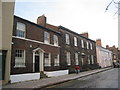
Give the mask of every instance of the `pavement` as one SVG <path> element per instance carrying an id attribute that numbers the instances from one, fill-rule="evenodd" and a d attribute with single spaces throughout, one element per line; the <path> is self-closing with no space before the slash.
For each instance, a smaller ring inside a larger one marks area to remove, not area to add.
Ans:
<path id="1" fill-rule="evenodd" d="M 26 81 L 15 83 L 4 85 L 2 87 L 3 90 L 6 89 L 10 88 L 8 89 L 16 88 L 23 88 L 36 89 L 40 89 L 53 85 L 65 82 L 72 80 L 73 80 L 87 76 L 101 72 L 111 69 L 113 68 L 111 67 L 107 67 L 109 68 L 104 68 L 92 70 L 83 72 L 81 72 L 78 74 L 73 73 L 75 74 L 71 74 L 59 76 L 48 78 L 41 79 L 37 80 Z"/>

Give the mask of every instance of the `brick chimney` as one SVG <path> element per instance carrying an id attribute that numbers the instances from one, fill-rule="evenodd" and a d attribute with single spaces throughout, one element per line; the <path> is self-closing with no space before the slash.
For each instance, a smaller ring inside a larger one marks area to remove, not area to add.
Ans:
<path id="1" fill-rule="evenodd" d="M 106 49 L 109 49 L 109 45 L 106 45 Z"/>
<path id="2" fill-rule="evenodd" d="M 114 48 L 116 48 L 114 44 L 113 47 Z"/>
<path id="3" fill-rule="evenodd" d="M 37 20 L 37 24 L 45 27 L 46 23 L 46 18 L 43 14 L 42 16 L 39 16 Z"/>
<path id="4" fill-rule="evenodd" d="M 97 39 L 96 41 L 96 45 L 101 46 L 102 46 L 101 39 Z"/>
<path id="5" fill-rule="evenodd" d="M 88 32 L 83 32 L 85 33 L 79 34 L 87 38 L 89 37 L 89 36 Z"/>

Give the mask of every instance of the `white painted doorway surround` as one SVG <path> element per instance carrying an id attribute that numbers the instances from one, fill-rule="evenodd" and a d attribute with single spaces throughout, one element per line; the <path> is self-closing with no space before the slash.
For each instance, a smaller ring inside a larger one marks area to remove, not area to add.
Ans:
<path id="1" fill-rule="evenodd" d="M 35 54 L 38 50 L 39 54 L 39 71 L 44 71 L 44 66 L 43 62 L 44 58 L 44 50 L 41 49 L 41 48 L 37 48 L 33 50 L 33 72 L 36 72 L 34 71 L 35 69 L 35 55 L 37 54 Z"/>

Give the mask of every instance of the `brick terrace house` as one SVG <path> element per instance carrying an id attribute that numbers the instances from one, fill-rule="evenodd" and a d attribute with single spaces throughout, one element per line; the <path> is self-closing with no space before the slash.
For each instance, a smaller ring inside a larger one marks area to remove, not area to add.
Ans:
<path id="1" fill-rule="evenodd" d="M 50 71 L 59 70 L 60 68 L 60 58 L 59 60 L 60 54 L 60 32 L 51 30 L 51 29 L 46 28 L 41 25 L 39 25 L 29 21 L 16 16 L 14 16 L 13 36 L 12 39 L 12 51 L 11 68 L 11 75 L 18 74 L 30 73 L 34 73 L 42 71 Z"/>
<path id="2" fill-rule="evenodd" d="M 70 71 L 70 73 L 75 71 L 74 70 L 75 65 L 78 65 L 83 68 L 81 69 L 84 70 L 97 68 L 99 67 L 97 63 L 96 50 L 96 42 L 88 38 L 88 33 L 79 34 L 68 29 L 62 26 L 56 26 L 46 23 L 46 17 L 44 16 L 39 16 L 37 22 L 38 20 L 38 24 L 42 25 L 47 28 L 57 31 L 59 31 L 61 34 L 61 41 L 60 58 L 60 62 L 61 60 L 60 65 L 61 69 L 69 69 Z"/>
<path id="3" fill-rule="evenodd" d="M 11 70 L 11 75 L 28 73 L 32 73 L 48 71 L 50 72 L 53 71 L 61 71 L 59 74 L 64 74 L 68 73 L 68 72 L 68 68 L 70 72 L 73 72 L 75 65 L 79 65 L 82 69 L 82 70 L 86 70 L 91 69 L 98 68 L 98 66 L 96 58 L 96 42 L 88 38 L 88 33 L 83 34 L 79 34 L 68 29 L 62 26 L 56 26 L 46 23 L 46 17 L 43 15 L 37 18 L 37 24 L 34 23 L 16 16 L 14 16 L 13 36 L 12 41 L 12 51 Z M 51 73 L 44 73 L 50 76 L 52 76 Z M 52 74 L 57 75 L 59 75 L 55 72 Z M 63 71 L 65 70 L 67 70 L 67 71 Z"/>
<path id="4" fill-rule="evenodd" d="M 70 71 L 70 73 L 73 72 L 75 65 L 79 65 L 82 69 L 82 70 L 86 70 L 91 69 L 98 68 L 97 60 L 96 55 L 96 42 L 88 38 L 88 33 L 79 34 L 68 29 L 62 26 L 59 26 L 59 30 L 61 31 L 62 37 L 61 52 L 61 58 L 62 68 L 64 68 L 68 67 Z"/>

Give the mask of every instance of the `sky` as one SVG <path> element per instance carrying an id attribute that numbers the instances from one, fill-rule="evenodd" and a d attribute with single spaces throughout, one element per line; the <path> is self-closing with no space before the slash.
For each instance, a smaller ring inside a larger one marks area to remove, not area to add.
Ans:
<path id="1" fill-rule="evenodd" d="M 117 10 L 117 5 L 113 3 L 111 3 L 111 4 L 106 12 L 105 11 L 106 7 L 108 6 L 111 1 L 112 0 L 28 0 L 16 0 L 15 6 L 15 10 L 14 14 L 22 18 L 26 19 L 35 23 L 38 17 L 44 14 L 47 18 L 47 23 L 57 26 L 61 25 L 71 30 L 80 34 L 84 32 L 88 32 L 89 34 L 89 38 L 93 40 L 100 39 L 102 40 L 102 46 L 105 47 L 106 47 L 106 45 L 112 46 L 114 45 L 118 47 L 118 18 L 117 14 L 115 15 L 114 15 Z M 116 2 L 119 0 L 113 0 Z"/>

